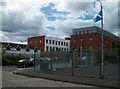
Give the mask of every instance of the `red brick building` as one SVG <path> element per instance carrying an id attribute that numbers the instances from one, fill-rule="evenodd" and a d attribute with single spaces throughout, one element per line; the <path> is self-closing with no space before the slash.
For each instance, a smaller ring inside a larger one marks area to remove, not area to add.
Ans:
<path id="1" fill-rule="evenodd" d="M 71 37 L 71 49 L 75 49 L 75 48 L 80 50 L 87 49 L 99 50 L 101 47 L 101 37 L 102 29 L 96 26 L 91 26 L 93 27 L 89 27 L 81 28 L 73 29 L 73 35 Z M 114 51 L 113 50 L 120 41 L 118 40 L 120 40 L 119 37 L 116 36 L 107 31 L 103 30 L 104 37 L 103 35 L 104 40 L 103 45 L 104 45 L 104 49 L 106 49 L 110 51 Z"/>
<path id="2" fill-rule="evenodd" d="M 44 36 L 31 37 L 28 38 L 28 45 L 32 47 L 37 47 L 42 50 L 44 50 L 45 40 L 44 41 L 45 36 L 43 35 Z"/>

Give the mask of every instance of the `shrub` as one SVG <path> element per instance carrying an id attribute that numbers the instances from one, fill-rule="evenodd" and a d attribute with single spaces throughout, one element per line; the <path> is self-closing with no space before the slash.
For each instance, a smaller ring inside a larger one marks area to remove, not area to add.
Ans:
<path id="1" fill-rule="evenodd" d="M 20 60 L 20 56 L 18 55 L 13 55 L 15 56 L 7 54 L 6 55 L 2 55 L 2 65 L 15 65 L 18 60 Z"/>

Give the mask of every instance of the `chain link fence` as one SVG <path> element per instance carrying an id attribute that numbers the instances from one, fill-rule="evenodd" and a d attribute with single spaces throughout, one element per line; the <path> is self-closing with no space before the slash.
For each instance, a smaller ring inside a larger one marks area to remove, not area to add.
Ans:
<path id="1" fill-rule="evenodd" d="M 104 61 L 103 70 L 101 66 L 101 52 L 97 50 L 98 51 L 95 51 L 91 50 L 87 51 L 74 50 L 70 52 L 53 52 L 55 51 L 47 52 L 41 52 L 40 65 L 40 69 L 39 71 L 41 72 L 55 74 L 61 74 L 70 76 L 87 77 L 96 77 L 100 78 L 101 74 L 101 69 L 103 72 L 104 78 L 114 79 L 118 79 L 119 74 L 118 76 L 119 71 L 118 66 L 120 62 L 120 56 L 117 51 L 112 52 L 108 52 L 104 50 Z"/>

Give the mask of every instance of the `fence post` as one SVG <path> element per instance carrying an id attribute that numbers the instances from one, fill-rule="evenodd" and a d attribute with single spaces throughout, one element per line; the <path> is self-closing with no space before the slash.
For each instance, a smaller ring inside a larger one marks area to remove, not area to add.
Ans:
<path id="1" fill-rule="evenodd" d="M 12 64 L 14 64 L 13 53 L 12 54 Z"/>
<path id="2" fill-rule="evenodd" d="M 38 50 L 36 46 L 34 49 L 34 73 L 36 70 L 36 53 Z"/>
<path id="3" fill-rule="evenodd" d="M 65 51 L 64 53 L 65 61 L 64 59 L 65 65 L 65 70 L 67 67 L 67 53 Z"/>
<path id="4" fill-rule="evenodd" d="M 53 63 L 52 54 L 52 50 L 51 52 L 51 64 L 50 69 L 52 75 L 53 72 Z"/>
<path id="5" fill-rule="evenodd" d="M 73 64 L 73 49 L 71 53 L 72 53 L 72 76 L 74 76 Z"/>
<path id="6" fill-rule="evenodd" d="M 36 52 L 34 52 L 34 73 L 36 70 L 35 71 L 35 66 L 36 60 L 35 62 L 36 58 Z"/>

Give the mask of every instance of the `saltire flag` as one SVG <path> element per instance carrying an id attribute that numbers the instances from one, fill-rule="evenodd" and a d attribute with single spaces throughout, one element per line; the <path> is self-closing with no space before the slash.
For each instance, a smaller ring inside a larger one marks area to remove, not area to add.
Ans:
<path id="1" fill-rule="evenodd" d="M 98 14 L 94 19 L 94 22 L 97 22 L 103 19 L 102 7 L 100 11 Z"/>

